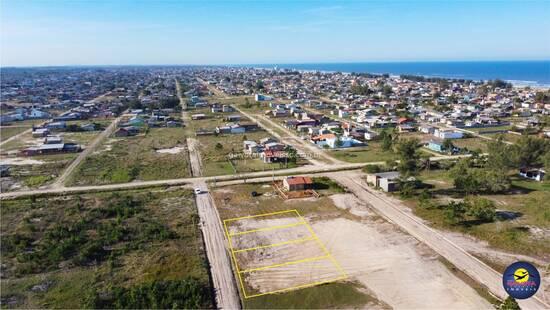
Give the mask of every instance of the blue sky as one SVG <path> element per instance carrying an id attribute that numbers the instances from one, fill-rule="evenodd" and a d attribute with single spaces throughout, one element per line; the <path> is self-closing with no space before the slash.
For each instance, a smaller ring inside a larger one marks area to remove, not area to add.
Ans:
<path id="1" fill-rule="evenodd" d="M 471 1 L 434 0 L 430 1 L 306 1 L 260 0 L 250 1 L 122 0 L 100 1 L 72 0 L 43 1 L 25 0 L 1 0 L 0 5 L 0 61 L 2 66 L 43 65 L 144 64 L 227 64 L 378 61 L 499 60 L 550 59 L 550 1 L 511 0 Z"/>

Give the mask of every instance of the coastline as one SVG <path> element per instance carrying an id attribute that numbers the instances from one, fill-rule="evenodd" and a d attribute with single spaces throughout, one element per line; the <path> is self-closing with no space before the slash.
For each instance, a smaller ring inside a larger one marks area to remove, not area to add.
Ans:
<path id="1" fill-rule="evenodd" d="M 340 72 L 345 74 L 358 73 L 368 73 L 377 75 L 388 74 L 392 76 L 409 75 L 422 76 L 428 78 L 440 78 L 452 80 L 459 80 L 486 81 L 499 79 L 509 83 L 518 88 L 529 87 L 535 89 L 545 90 L 550 89 L 550 60 L 536 61 L 464 62 L 415 62 L 399 63 L 395 62 L 389 63 L 306 63 L 284 64 L 251 64 L 229 65 L 235 67 L 243 67 L 259 69 L 282 69 L 295 70 L 301 72 L 316 72 L 331 73 Z M 377 70 L 371 70 L 368 66 L 375 66 Z M 464 64 L 464 69 L 458 64 Z M 503 72 L 498 72 L 497 67 Z M 431 73 L 421 71 L 433 71 Z"/>

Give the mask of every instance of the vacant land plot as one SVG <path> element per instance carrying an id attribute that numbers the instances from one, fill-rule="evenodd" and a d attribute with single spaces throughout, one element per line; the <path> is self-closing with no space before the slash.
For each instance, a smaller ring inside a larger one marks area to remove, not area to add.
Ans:
<path id="1" fill-rule="evenodd" d="M 6 127 L 2 126 L 1 128 L 0 126 L 0 142 L 4 141 L 24 131 L 29 129 L 31 127 Z"/>
<path id="2" fill-rule="evenodd" d="M 453 143 L 456 147 L 464 149 L 465 148 L 472 151 L 480 151 L 483 153 L 487 152 L 487 145 L 489 141 L 489 140 L 477 137 L 474 137 L 470 138 L 456 139 L 452 140 Z"/>
<path id="3" fill-rule="evenodd" d="M 322 197 L 282 201 L 269 184 L 250 184 L 215 189 L 212 193 L 222 220 L 227 220 L 231 243 L 239 267 L 236 276 L 244 274 L 243 285 L 247 294 L 255 294 L 280 289 L 293 282 L 304 284 L 309 280 L 327 279 L 332 276 L 336 268 L 328 262 L 325 252 L 317 247 L 316 235 L 329 254 L 342 268 L 348 277 L 338 281 L 310 287 L 242 299 L 246 308 L 356 308 L 363 307 L 422 308 L 431 307 L 435 308 L 448 307 L 474 309 L 491 307 L 489 303 L 438 260 L 438 255 L 372 213 L 368 206 L 350 194 L 343 193 L 333 186 L 320 191 Z M 275 212 L 272 217 L 261 219 L 249 216 Z M 296 209 L 302 218 L 286 211 Z M 259 197 L 251 197 L 252 190 L 261 193 Z M 281 265 L 296 260 L 300 263 Z M 265 278 L 264 273 L 273 272 Z M 236 221 L 231 221 L 235 218 L 243 218 Z"/>
<path id="4" fill-rule="evenodd" d="M 361 147 L 338 150 L 334 150 L 330 152 L 330 155 L 340 160 L 352 163 L 371 162 L 384 162 L 390 160 L 397 160 L 398 156 L 394 153 L 390 151 L 386 151 L 382 150 L 380 141 L 368 141 L 366 147 Z"/>
<path id="5" fill-rule="evenodd" d="M 213 308 L 211 287 L 206 266 L 205 255 L 198 225 L 199 220 L 190 191 L 175 188 L 170 190 L 134 191 L 66 196 L 62 197 L 10 200 L 2 202 L 1 236 L 2 246 L 2 264 L 1 299 L 3 307 L 32 308 Z"/>
<path id="6" fill-rule="evenodd" d="M 72 185 L 122 183 L 137 180 L 150 180 L 180 178 L 189 176 L 188 157 L 184 147 L 185 143 L 185 135 L 182 128 L 152 128 L 134 137 L 110 138 L 97 150 L 86 158 L 73 174 L 68 183 Z"/>
<path id="7" fill-rule="evenodd" d="M 347 276 L 322 243 L 305 220 L 296 210 L 283 211 L 224 220 L 224 224 L 236 270 L 240 281 L 245 298 L 249 298 L 307 287 L 345 279 Z M 304 273 L 309 275 L 303 278 Z"/>

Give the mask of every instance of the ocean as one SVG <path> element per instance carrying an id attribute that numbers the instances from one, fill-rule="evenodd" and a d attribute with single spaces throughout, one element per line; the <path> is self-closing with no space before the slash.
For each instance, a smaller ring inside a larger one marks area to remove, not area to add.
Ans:
<path id="1" fill-rule="evenodd" d="M 385 74 L 397 75 L 404 74 L 419 75 L 429 77 L 434 77 L 479 80 L 490 80 L 499 79 L 507 81 L 519 86 L 527 86 L 550 87 L 550 60 L 542 60 L 540 61 L 464 61 L 442 62 L 376 62 L 354 63 L 314 63 L 292 64 L 250 64 L 245 66 L 249 67 L 264 68 L 281 68 L 301 70 L 328 71 L 335 72 Z"/>

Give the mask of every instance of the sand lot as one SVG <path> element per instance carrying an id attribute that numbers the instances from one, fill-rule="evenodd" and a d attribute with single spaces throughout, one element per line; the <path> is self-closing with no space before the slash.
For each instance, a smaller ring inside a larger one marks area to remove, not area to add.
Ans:
<path id="1" fill-rule="evenodd" d="M 390 307 L 398 309 L 494 309 L 493 305 L 445 265 L 441 257 L 431 249 L 377 215 L 368 205 L 351 194 L 335 194 L 328 196 L 328 202 L 319 200 L 303 202 L 295 200 L 277 202 L 280 198 L 266 194 L 254 200 L 244 195 L 235 201 L 221 203 L 224 213 L 236 208 L 233 214 L 242 215 L 245 208 L 266 210 L 266 206 L 278 206 L 267 210 L 278 211 L 297 209 L 303 218 L 294 213 L 282 213 L 269 217 L 250 217 L 233 221 L 229 216 L 227 232 L 230 236 L 235 258 L 238 262 L 241 280 L 248 296 L 318 283 L 336 281 L 349 281 L 358 282 L 374 297 Z M 289 240 L 297 241 L 288 244 Z"/>
<path id="2" fill-rule="evenodd" d="M 343 279 L 345 275 L 337 264 L 313 233 L 307 223 L 294 212 L 290 212 L 271 216 L 249 218 L 226 222 L 227 231 L 230 237 L 234 260 L 241 278 L 245 293 L 249 296 L 285 290 Z"/>
<path id="3" fill-rule="evenodd" d="M 395 309 L 487 309 L 492 308 L 491 304 L 477 294 L 477 292 L 451 273 L 442 263 L 438 261 L 435 253 L 411 237 L 395 230 L 392 224 L 380 221 L 372 222 L 366 220 L 362 223 L 345 219 L 334 219 L 313 224 L 313 228 L 335 258 L 342 266 L 350 278 L 358 280 L 377 295 L 375 296 Z"/>

